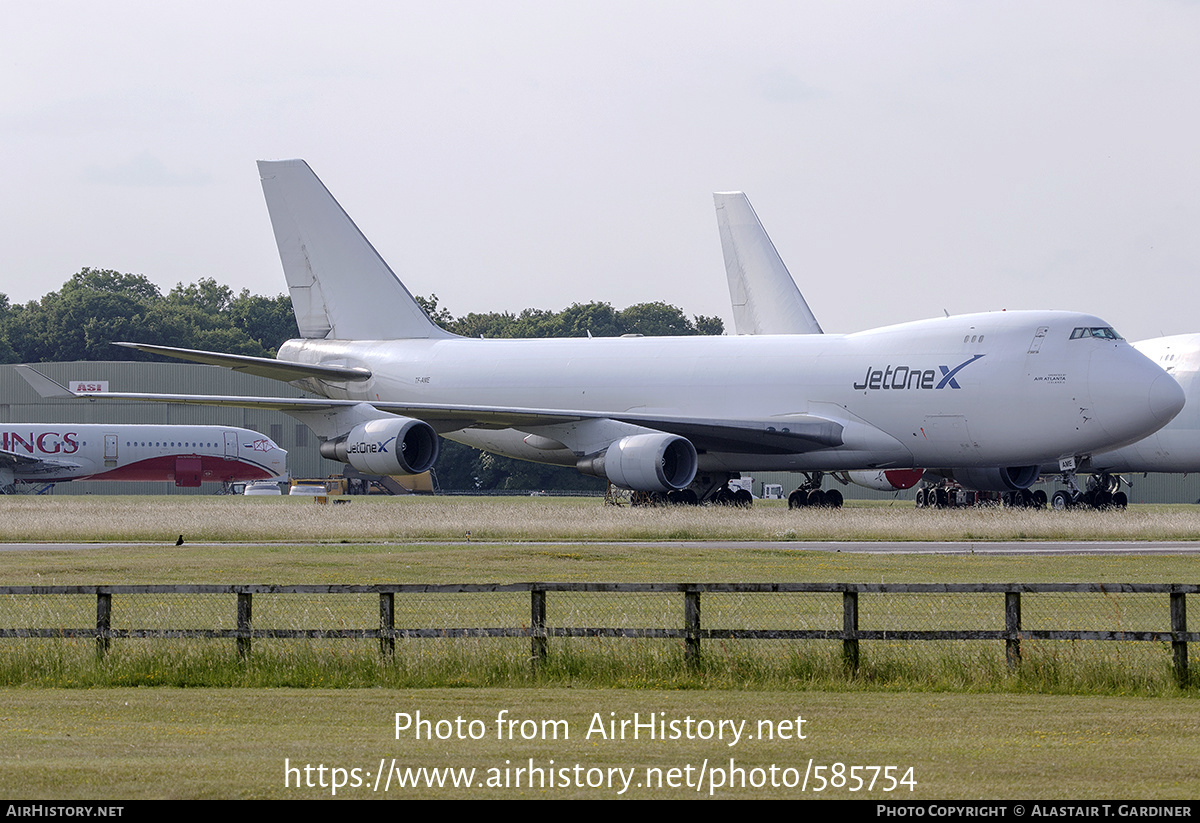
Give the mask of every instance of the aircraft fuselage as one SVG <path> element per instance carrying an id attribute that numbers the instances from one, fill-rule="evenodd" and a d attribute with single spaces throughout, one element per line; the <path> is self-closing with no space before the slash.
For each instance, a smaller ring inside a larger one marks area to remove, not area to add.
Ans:
<path id="1" fill-rule="evenodd" d="M 766 454 L 710 449 L 699 454 L 701 470 L 853 469 L 918 466 L 1028 465 L 1136 441 L 1164 425 L 1179 408 L 1179 388 L 1168 375 L 1123 340 L 1070 339 L 1074 328 L 1108 325 L 1093 316 L 1069 312 L 1039 311 L 974 314 L 914 322 L 846 335 L 487 340 L 462 338 L 367 341 L 291 340 L 279 350 L 282 361 L 367 367 L 374 376 L 365 382 L 300 381 L 296 384 L 331 398 L 379 402 L 548 409 L 756 421 L 781 427 L 797 416 L 815 416 L 842 425 L 842 443 L 792 454 Z M 522 459 L 572 464 L 583 450 L 545 450 L 529 443 L 530 431 L 564 442 L 562 425 L 536 428 L 442 430 L 452 439 Z"/>
<path id="2" fill-rule="evenodd" d="M 0 477 L 6 486 L 16 480 L 39 483 L 79 480 L 171 481 L 181 486 L 198 486 L 203 482 L 248 481 L 286 476 L 286 452 L 263 434 L 236 427 L 171 425 L 0 423 Z"/>

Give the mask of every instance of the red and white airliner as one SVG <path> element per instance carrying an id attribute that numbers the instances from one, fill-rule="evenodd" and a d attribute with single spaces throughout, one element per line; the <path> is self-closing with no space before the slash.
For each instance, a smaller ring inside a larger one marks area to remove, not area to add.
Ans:
<path id="1" fill-rule="evenodd" d="M 199 487 L 202 482 L 254 481 L 286 478 L 286 452 L 262 433 L 240 428 L 216 426 L 0 423 L 0 490 L 15 492 L 17 483 L 52 483 L 83 480 L 145 481 L 172 481 L 179 487 Z"/>

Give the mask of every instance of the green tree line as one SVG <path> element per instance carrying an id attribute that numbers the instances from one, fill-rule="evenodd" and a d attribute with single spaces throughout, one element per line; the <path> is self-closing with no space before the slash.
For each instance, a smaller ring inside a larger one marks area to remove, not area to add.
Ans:
<path id="1" fill-rule="evenodd" d="M 466 337 L 503 338 L 594 337 L 608 337 L 636 334 L 647 336 L 720 335 L 724 332 L 723 321 L 718 317 L 695 316 L 690 319 L 679 308 L 663 302 L 638 303 L 618 311 L 609 304 L 601 302 L 577 303 L 559 312 L 528 308 L 517 314 L 506 312 L 472 313 L 456 318 L 439 305 L 437 294 L 427 298 L 418 295 L 415 299 L 435 322 L 447 330 Z"/>
<path id="2" fill-rule="evenodd" d="M 11 305 L 6 295 L 0 295 L 0 362 L 19 363 L 129 359 L 152 359 L 149 355 L 110 345 L 117 341 L 131 341 L 273 358 L 282 341 L 299 336 L 289 296 L 262 297 L 243 289 L 239 295 L 208 277 L 189 285 L 179 284 L 166 294 L 144 276 L 85 267 L 56 291 L 22 305 Z"/>

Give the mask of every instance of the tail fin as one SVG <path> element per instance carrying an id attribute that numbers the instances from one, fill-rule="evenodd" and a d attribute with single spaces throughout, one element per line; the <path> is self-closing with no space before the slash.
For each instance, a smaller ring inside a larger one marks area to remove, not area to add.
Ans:
<path id="1" fill-rule="evenodd" d="M 305 338 L 356 339 L 432 338 L 453 336 L 436 326 L 305 162 L 298 160 L 258 161 L 260 177 L 301 336 Z"/>
<path id="2" fill-rule="evenodd" d="M 734 317 L 736 334 L 821 334 L 822 330 L 743 192 L 714 192 L 714 198 Z"/>

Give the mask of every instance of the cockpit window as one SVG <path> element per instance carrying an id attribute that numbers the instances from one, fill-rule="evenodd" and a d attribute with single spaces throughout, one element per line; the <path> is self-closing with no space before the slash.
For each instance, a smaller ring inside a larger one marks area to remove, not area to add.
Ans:
<path id="1" fill-rule="evenodd" d="M 1112 327 L 1076 327 L 1071 334 L 1070 339 L 1095 338 L 1109 340 L 1124 340 Z"/>

